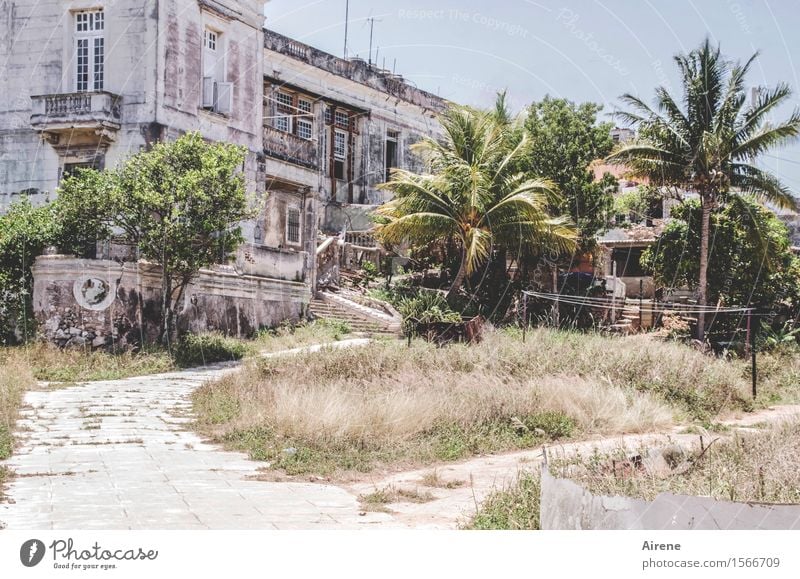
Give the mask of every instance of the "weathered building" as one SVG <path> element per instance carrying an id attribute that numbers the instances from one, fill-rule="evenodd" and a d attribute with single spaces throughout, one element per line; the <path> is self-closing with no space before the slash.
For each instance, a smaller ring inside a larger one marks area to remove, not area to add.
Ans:
<path id="1" fill-rule="evenodd" d="M 445 107 L 444 101 L 362 61 L 338 58 L 263 28 L 265 2 L 256 0 L 22 0 L 0 2 L 0 170 L 0 212 L 24 195 L 37 204 L 54 198 L 60 180 L 79 167 L 108 168 L 156 141 L 173 138 L 188 131 L 198 131 L 207 139 L 244 145 L 248 151 L 244 168 L 248 191 L 261 208 L 259 218 L 242 224 L 246 241 L 232 266 L 225 267 L 226 284 L 211 284 L 206 271 L 202 287 L 226 297 L 234 285 L 231 275 L 271 279 L 270 292 L 237 292 L 235 312 L 261 311 L 257 319 L 212 324 L 215 329 L 250 328 L 304 315 L 314 284 L 318 232 L 364 231 L 370 228 L 368 209 L 385 199 L 375 186 L 384 181 L 391 167 L 417 168 L 408 147 L 425 135 L 437 135 L 436 114 Z M 86 263 L 44 259 L 35 271 L 54 288 L 67 283 L 74 266 L 76 284 Z M 83 307 L 62 290 L 56 304 L 43 287 L 36 288 L 42 304 L 48 304 L 48 316 L 57 316 L 57 310 Z M 274 308 L 251 307 L 250 300 L 278 300 Z M 58 283 L 54 283 L 46 264 L 57 264 Z M 192 314 L 187 300 L 184 316 Z"/>

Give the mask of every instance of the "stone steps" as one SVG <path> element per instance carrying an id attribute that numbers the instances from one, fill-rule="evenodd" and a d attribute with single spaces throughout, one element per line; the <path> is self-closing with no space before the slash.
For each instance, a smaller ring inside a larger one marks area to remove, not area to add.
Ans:
<path id="1" fill-rule="evenodd" d="M 314 298 L 309 304 L 309 310 L 314 318 L 343 322 L 347 324 L 353 332 L 360 332 L 374 334 L 389 334 L 396 335 L 397 333 L 388 323 L 384 324 L 366 319 L 347 309 L 337 304 L 318 298 Z"/>

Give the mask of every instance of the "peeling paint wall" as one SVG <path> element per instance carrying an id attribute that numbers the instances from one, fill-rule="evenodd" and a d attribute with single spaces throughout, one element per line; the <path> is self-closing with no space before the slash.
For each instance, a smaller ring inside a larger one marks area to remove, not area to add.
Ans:
<path id="1" fill-rule="evenodd" d="M 121 348 L 154 341 L 158 338 L 161 302 L 160 268 L 154 264 L 78 259 L 70 256 L 50 255 L 38 258 L 34 266 L 33 308 L 45 339 L 61 346 L 91 347 L 97 349 Z M 285 320 L 296 321 L 304 316 L 309 297 L 306 285 L 250 275 L 230 267 L 216 270 L 202 270 L 186 291 L 183 303 L 178 306 L 178 328 L 196 333 L 214 331 L 242 337 L 251 336 L 257 329 L 274 326 Z"/>

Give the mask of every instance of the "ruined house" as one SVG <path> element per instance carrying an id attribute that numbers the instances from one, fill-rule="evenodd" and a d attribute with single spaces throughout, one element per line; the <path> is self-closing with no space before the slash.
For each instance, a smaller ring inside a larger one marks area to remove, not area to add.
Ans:
<path id="1" fill-rule="evenodd" d="M 341 59 L 264 28 L 264 2 L 256 0 L 66 0 L 22 0 L 3 4 L 0 13 L 0 62 L 6 63 L 0 73 L 0 212 L 24 195 L 38 204 L 52 200 L 60 180 L 80 167 L 108 168 L 151 144 L 195 129 L 208 139 L 244 145 L 249 151 L 243 168 L 249 194 L 263 202 L 261 216 L 242 225 L 246 240 L 233 263 L 202 272 L 186 296 L 179 323 L 195 331 L 218 329 L 238 335 L 305 315 L 315 285 L 317 250 L 324 234 L 356 235 L 368 240 L 369 210 L 385 198 L 374 186 L 385 180 L 391 167 L 419 168 L 408 147 L 419 139 L 437 134 L 436 116 L 446 105 L 441 99 L 358 59 Z M 157 273 L 150 265 L 122 259 L 113 246 L 98 244 L 98 254 L 82 257 L 50 255 L 39 258 L 35 267 L 35 308 L 48 336 L 62 341 L 79 334 L 101 345 L 127 331 L 143 335 L 158 298 Z"/>

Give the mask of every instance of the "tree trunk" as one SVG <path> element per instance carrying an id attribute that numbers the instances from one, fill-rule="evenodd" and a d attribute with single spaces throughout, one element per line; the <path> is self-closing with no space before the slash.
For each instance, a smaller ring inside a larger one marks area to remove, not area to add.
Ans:
<path id="1" fill-rule="evenodd" d="M 461 254 L 461 260 L 459 269 L 449 290 L 446 296 L 446 300 L 449 301 L 458 291 L 463 283 L 466 273 L 466 248 L 462 245 Z"/>
<path id="2" fill-rule="evenodd" d="M 710 217 L 713 200 L 708 194 L 702 196 L 701 205 L 702 209 L 699 265 L 698 288 L 698 305 L 700 306 L 697 319 L 696 338 L 702 342 L 705 337 L 705 314 L 702 310 L 707 304 L 707 289 L 709 250 L 710 224 Z"/>
<path id="3" fill-rule="evenodd" d="M 165 347 L 170 348 L 172 337 L 171 327 L 172 323 L 172 295 L 171 278 L 165 267 L 162 276 L 162 324 L 160 340 Z"/>

